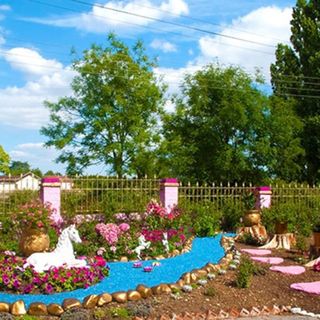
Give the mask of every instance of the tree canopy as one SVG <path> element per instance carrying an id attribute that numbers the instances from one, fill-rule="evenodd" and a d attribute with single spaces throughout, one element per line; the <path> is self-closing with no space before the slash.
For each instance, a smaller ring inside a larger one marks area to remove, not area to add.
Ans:
<path id="1" fill-rule="evenodd" d="M 144 46 L 139 41 L 130 48 L 110 33 L 107 46 L 94 45 L 83 53 L 83 57 L 74 61 L 73 68 L 77 74 L 72 82 L 73 96 L 61 98 L 57 103 L 45 102 L 50 112 L 50 123 L 47 127 L 43 127 L 41 131 L 48 139 L 45 145 L 52 146 L 62 151 L 57 161 L 67 164 L 67 173 L 81 173 L 84 168 L 94 164 L 104 164 L 114 173 L 120 176 L 127 173 L 139 173 L 139 166 L 145 155 L 152 151 L 159 138 L 159 117 L 163 110 L 163 94 L 165 89 L 156 78 L 152 70 L 155 65 L 145 54 Z"/>
<path id="2" fill-rule="evenodd" d="M 10 158 L 8 154 L 5 151 L 1 145 L 0 146 L 0 172 L 5 174 L 9 173 L 9 166 Z"/>
<path id="3" fill-rule="evenodd" d="M 175 113 L 166 116 L 164 130 L 166 146 L 169 152 L 167 159 L 173 173 L 185 179 L 204 181 L 217 181 L 226 182 L 245 181 L 260 182 L 267 177 L 274 176 L 287 179 L 290 175 L 296 175 L 299 168 L 294 163 L 302 152 L 299 139 L 295 138 L 296 133 L 301 128 L 301 124 L 288 103 L 280 98 L 269 98 L 255 87 L 259 78 L 253 79 L 241 69 L 236 67 L 223 68 L 215 65 L 209 65 L 194 74 L 186 76 L 182 89 L 182 96 L 177 102 L 177 109 Z"/>
<path id="4" fill-rule="evenodd" d="M 300 160 L 299 164 L 302 169 L 301 175 L 299 180 L 306 180 L 311 183 L 319 182 L 320 178 L 320 96 L 319 92 L 320 78 L 320 2 L 316 0 L 298 0 L 293 10 L 293 14 L 291 22 L 291 45 L 279 44 L 276 51 L 276 62 L 271 65 L 272 84 L 275 94 L 295 101 L 294 105 L 296 113 L 300 118 L 303 124 L 303 129 L 300 135 L 305 154 Z"/>

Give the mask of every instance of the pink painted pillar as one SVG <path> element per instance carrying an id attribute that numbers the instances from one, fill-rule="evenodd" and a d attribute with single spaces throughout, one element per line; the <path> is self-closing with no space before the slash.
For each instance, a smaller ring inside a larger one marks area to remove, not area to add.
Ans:
<path id="1" fill-rule="evenodd" d="M 267 186 L 260 186 L 262 187 L 258 187 L 255 189 L 256 197 L 256 205 L 255 205 L 257 209 L 269 208 L 271 205 L 271 200 L 272 192 L 271 187 Z"/>
<path id="2" fill-rule="evenodd" d="M 40 197 L 42 202 L 45 203 L 50 203 L 53 209 L 53 214 L 52 212 L 51 218 L 56 226 L 60 226 L 62 224 L 63 220 L 61 216 L 61 188 L 60 190 L 61 185 L 60 178 L 58 177 L 46 177 L 41 180 L 41 182 Z"/>
<path id="3" fill-rule="evenodd" d="M 177 179 L 175 178 L 166 178 L 161 180 L 160 185 L 160 200 L 162 204 L 166 209 L 168 212 L 173 207 L 178 204 L 178 190 L 179 184 Z"/>

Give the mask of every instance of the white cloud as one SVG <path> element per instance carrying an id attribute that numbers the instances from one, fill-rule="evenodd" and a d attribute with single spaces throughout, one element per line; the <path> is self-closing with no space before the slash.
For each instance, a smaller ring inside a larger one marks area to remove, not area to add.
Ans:
<path id="1" fill-rule="evenodd" d="M 50 170 L 63 172 L 64 170 L 63 165 L 57 165 L 53 160 L 58 157 L 58 153 L 55 149 L 49 148 L 45 148 L 42 142 L 29 142 L 27 143 L 19 144 L 14 147 L 9 153 L 12 160 L 19 161 L 28 162 L 32 168 L 40 168 L 44 172 Z"/>
<path id="2" fill-rule="evenodd" d="M 182 14 L 189 14 L 188 4 L 183 0 L 165 0 L 158 6 L 154 5 L 148 0 L 133 0 L 131 1 L 109 1 L 104 4 L 94 5 L 90 11 L 82 14 L 55 18 L 27 18 L 24 20 L 29 20 L 40 23 L 63 27 L 69 27 L 76 28 L 83 31 L 98 33 L 104 33 L 117 26 L 117 33 L 122 29 L 126 30 L 129 32 L 136 32 L 135 28 L 131 25 L 146 26 L 155 22 L 150 19 L 143 18 L 142 16 L 150 17 L 154 19 L 162 19 L 172 15 L 178 16 Z M 133 14 L 127 14 L 120 11 L 125 11 Z"/>
<path id="3" fill-rule="evenodd" d="M 282 9 L 273 6 L 271 7 L 263 7 L 253 11 L 248 14 L 233 21 L 231 25 L 224 28 L 220 33 L 240 38 L 269 45 L 269 47 L 247 42 L 243 42 L 232 39 L 222 38 L 218 36 L 205 36 L 200 39 L 199 43 L 201 54 L 198 58 L 199 63 L 206 63 L 218 60 L 220 62 L 224 64 L 229 64 L 238 65 L 251 72 L 257 67 L 261 69 L 266 78 L 269 79 L 269 70 L 270 64 L 276 59 L 274 54 L 276 44 L 280 42 L 288 42 L 290 35 L 290 23 L 292 12 L 292 8 L 286 8 Z M 239 30 L 245 30 L 246 32 Z"/>
<path id="4" fill-rule="evenodd" d="M 158 49 L 164 52 L 165 53 L 171 52 L 175 52 L 177 51 L 177 47 L 174 44 L 167 41 L 158 39 L 154 39 L 151 43 L 150 46 L 155 49 Z"/>
<path id="5" fill-rule="evenodd" d="M 55 60 L 43 58 L 37 51 L 30 49 L 22 47 L 17 47 L 12 49 L 8 50 L 4 53 L 1 54 L 6 61 L 15 69 L 23 72 L 30 75 L 42 76 L 43 75 L 53 74 L 63 69 L 63 65 Z"/>
<path id="6" fill-rule="evenodd" d="M 69 67 L 64 67 L 55 60 L 49 60 L 45 59 L 38 53 L 29 49 L 23 48 L 17 48 L 9 50 L 10 52 L 25 53 L 29 55 L 14 56 L 5 55 L 3 56 L 12 66 L 28 75 L 32 75 L 35 79 L 27 81 L 25 85 L 20 87 L 12 86 L 0 89 L 0 122 L 7 125 L 21 128 L 38 129 L 47 123 L 49 115 L 48 111 L 43 104 L 44 99 L 54 102 L 60 97 L 71 94 L 70 84 L 75 74 Z M 26 60 L 29 56 L 29 62 Z"/>
<path id="7" fill-rule="evenodd" d="M 11 9 L 12 8 L 8 5 L 0 5 L 0 11 L 10 11 Z"/>

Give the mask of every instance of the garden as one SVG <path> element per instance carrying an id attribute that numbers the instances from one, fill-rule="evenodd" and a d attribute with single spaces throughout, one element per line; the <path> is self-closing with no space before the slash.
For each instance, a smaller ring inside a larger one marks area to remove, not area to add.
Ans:
<path id="1" fill-rule="evenodd" d="M 289 250 L 272 249 L 269 253 L 283 260 L 282 266 L 301 266 L 318 256 L 316 251 L 310 252 L 312 233 L 320 226 L 317 197 L 299 197 L 299 202 L 277 197 L 277 189 L 273 190 L 275 196 L 273 206 L 259 210 L 260 217 L 257 223 L 264 226 L 269 238 L 261 239 L 248 234 L 234 242 L 233 237 L 245 223 L 245 211 L 254 208 L 255 189 L 245 188 L 239 198 L 226 196 L 216 201 L 205 199 L 189 202 L 182 198 L 178 205 L 166 209 L 156 198 L 147 201 L 143 210 L 132 211 L 132 203 L 121 211 L 86 215 L 65 214 L 63 224 L 54 224 L 51 218 L 54 210 L 48 203 L 28 199 L 24 204 L 19 204 L 11 215 L 1 215 L 0 266 L 0 310 L 19 316 L 50 316 L 60 316 L 66 319 L 106 319 L 112 317 L 152 317 L 156 319 L 163 315 L 170 319 L 176 314 L 198 317 L 210 315 L 220 317 L 226 314 L 236 316 L 282 313 L 298 307 L 316 314 L 320 313 L 319 296 L 292 290 L 289 286 L 295 282 L 315 282 L 319 277 L 320 263 L 298 275 L 284 275 L 270 270 L 269 263 L 254 261 L 242 250 L 256 248 L 266 243 L 276 231 L 276 223 L 286 223 L 286 233 L 294 235 L 295 241 Z M 74 255 L 78 260 L 85 261 L 85 266 L 70 267 L 65 264 L 40 271 L 27 261 L 29 255 L 27 239 L 31 230 L 36 230 L 37 246 L 44 246 L 41 251 L 56 252 L 65 229 L 73 224 L 82 241 L 73 243 Z"/>

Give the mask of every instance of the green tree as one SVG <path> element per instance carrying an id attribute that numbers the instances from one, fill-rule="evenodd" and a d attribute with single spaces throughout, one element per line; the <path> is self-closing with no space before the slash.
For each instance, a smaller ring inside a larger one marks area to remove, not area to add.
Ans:
<path id="1" fill-rule="evenodd" d="M 14 176 L 16 176 L 30 172 L 31 170 L 30 164 L 28 162 L 16 161 L 12 161 L 9 168 L 10 170 L 10 174 Z"/>
<path id="2" fill-rule="evenodd" d="M 186 77 L 182 88 L 183 97 L 177 101 L 177 109 L 174 114 L 166 115 L 164 122 L 165 145 L 169 151 L 166 160 L 174 175 L 178 175 L 181 179 L 190 179 L 202 181 L 218 181 L 222 182 L 249 181 L 256 183 L 261 182 L 269 176 L 280 176 L 285 179 L 289 173 L 294 174 L 299 168 L 291 166 L 303 150 L 299 146 L 300 140 L 293 138 L 300 125 L 299 121 L 293 112 L 284 113 L 282 107 L 288 104 L 282 99 L 270 99 L 256 88 L 256 81 L 261 81 L 259 77 L 253 79 L 241 69 L 234 67 L 222 68 L 218 66 L 210 65 L 192 75 Z"/>
<path id="3" fill-rule="evenodd" d="M 85 168 L 93 164 L 105 164 L 110 171 L 120 176 L 127 173 L 138 173 L 135 164 L 140 154 L 153 149 L 159 137 L 158 130 L 159 117 L 163 109 L 163 95 L 165 88 L 159 84 L 152 70 L 155 65 L 146 55 L 142 43 L 139 41 L 129 48 L 111 33 L 108 38 L 108 46 L 105 47 L 94 45 L 83 53 L 83 57 L 73 62 L 73 68 L 77 73 L 72 83 L 73 95 L 69 97 L 63 97 L 57 103 L 45 102 L 50 111 L 50 122 L 49 126 L 42 128 L 41 133 L 48 137 L 46 146 L 53 146 L 62 151 L 57 161 L 67 164 L 67 173 L 79 173 Z"/>
<path id="4" fill-rule="evenodd" d="M 320 97 L 319 93 L 320 75 L 320 2 L 315 0 L 308 1 L 304 0 L 298 0 L 293 10 L 293 14 L 291 22 L 291 46 L 283 44 L 279 44 L 276 51 L 276 62 L 271 67 L 272 82 L 274 93 L 296 101 L 294 105 L 296 111 L 303 123 L 303 130 L 301 133 L 302 144 L 305 151 L 305 156 L 301 157 L 300 164 L 303 170 L 299 180 L 306 180 L 310 183 L 318 182 L 320 178 Z"/>
<path id="5" fill-rule="evenodd" d="M 9 166 L 10 158 L 9 156 L 5 151 L 1 145 L 0 146 L 0 172 L 3 173 L 8 174 L 9 172 Z"/>

